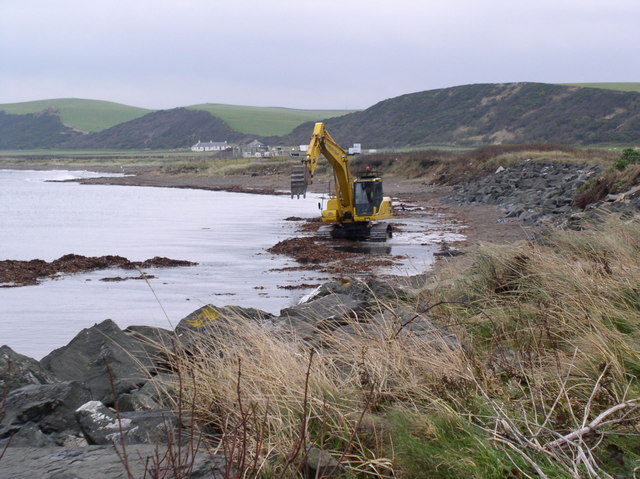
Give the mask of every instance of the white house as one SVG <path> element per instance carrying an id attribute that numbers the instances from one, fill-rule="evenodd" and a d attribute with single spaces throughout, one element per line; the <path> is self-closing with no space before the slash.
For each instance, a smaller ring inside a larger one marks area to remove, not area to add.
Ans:
<path id="1" fill-rule="evenodd" d="M 221 142 L 212 142 L 214 141 L 204 142 L 198 141 L 198 143 L 192 146 L 191 149 L 193 151 L 223 151 L 229 148 L 227 141 Z"/>
<path id="2" fill-rule="evenodd" d="M 360 143 L 354 143 L 353 146 L 348 148 L 348 154 L 351 155 L 357 155 L 361 154 L 362 149 Z"/>

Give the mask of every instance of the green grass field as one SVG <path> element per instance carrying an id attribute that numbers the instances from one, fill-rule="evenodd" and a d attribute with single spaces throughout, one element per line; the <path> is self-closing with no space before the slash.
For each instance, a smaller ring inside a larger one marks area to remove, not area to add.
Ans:
<path id="1" fill-rule="evenodd" d="M 6 104 L 0 104 L 0 109 L 12 114 L 19 114 L 38 113 L 48 109 L 53 109 L 57 111 L 63 123 L 83 131 L 91 132 L 100 131 L 120 123 L 140 117 L 153 111 L 117 103 L 97 100 L 71 99 L 55 99 Z"/>
<path id="2" fill-rule="evenodd" d="M 217 104 L 202 104 L 186 107 L 190 109 L 207 111 L 225 121 L 230 127 L 239 132 L 264 136 L 283 135 L 288 133 L 301 124 L 308 121 L 318 121 L 333 117 L 345 115 L 353 110 L 303 110 L 274 107 L 259 107 Z"/>
<path id="3" fill-rule="evenodd" d="M 97 100 L 71 99 L 54 99 L 5 104 L 0 104 L 0 109 L 12 114 L 21 114 L 38 113 L 48 109 L 54 110 L 65 124 L 86 132 L 97 132 L 155 111 L 117 103 Z M 290 132 L 299 125 L 308 121 L 317 121 L 350 113 L 350 110 L 303 110 L 274 107 L 259 107 L 218 104 L 203 104 L 186 107 L 193 110 L 204 110 L 222 119 L 232 128 L 243 133 L 265 136 L 282 135 Z"/>
<path id="4" fill-rule="evenodd" d="M 640 82 L 604 82 L 600 83 L 563 83 L 562 85 L 583 87 L 594 88 L 598 88 L 612 90 L 635 92 L 640 92 Z"/>

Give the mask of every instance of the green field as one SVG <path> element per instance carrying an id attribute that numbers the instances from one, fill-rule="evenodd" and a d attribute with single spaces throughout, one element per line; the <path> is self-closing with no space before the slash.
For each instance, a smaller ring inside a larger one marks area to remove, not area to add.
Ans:
<path id="1" fill-rule="evenodd" d="M 73 128 L 88 132 L 100 131 L 120 123 L 140 117 L 153 111 L 117 103 L 97 100 L 77 99 L 55 99 L 6 104 L 0 104 L 0 109 L 12 114 L 20 114 L 37 113 L 50 109 L 59 115 L 63 123 Z"/>
<path id="2" fill-rule="evenodd" d="M 48 109 L 59 115 L 63 123 L 73 128 L 87 132 L 97 132 L 155 111 L 107 101 L 79 99 L 51 99 L 18 103 L 0 104 L 0 109 L 12 114 L 20 114 L 39 113 Z M 193 110 L 204 110 L 222 119 L 232 128 L 243 133 L 267 136 L 287 134 L 300 124 L 309 121 L 317 121 L 350 113 L 350 110 L 303 110 L 274 107 L 259 107 L 218 104 L 202 104 L 186 107 Z"/>
<path id="3" fill-rule="evenodd" d="M 563 83 L 560 85 L 574 86 L 592 88 L 598 88 L 612 90 L 635 92 L 640 92 L 640 82 L 603 82 L 599 83 Z"/>
<path id="4" fill-rule="evenodd" d="M 264 136 L 274 136 L 287 134 L 302 123 L 310 121 L 318 121 L 333 117 L 345 115 L 352 112 L 352 110 L 304 110 L 275 107 L 259 107 L 217 104 L 203 104 L 186 107 L 190 109 L 207 111 L 223 120 L 233 129 L 243 133 Z"/>

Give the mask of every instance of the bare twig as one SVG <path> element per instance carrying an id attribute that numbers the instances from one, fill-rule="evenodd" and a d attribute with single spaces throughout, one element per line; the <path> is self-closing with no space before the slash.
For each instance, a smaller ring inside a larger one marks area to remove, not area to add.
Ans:
<path id="1" fill-rule="evenodd" d="M 536 472 L 541 479 L 548 479 L 548 477 L 542 470 L 535 461 L 532 460 L 522 449 L 518 447 L 510 441 L 498 436 L 495 436 L 489 440 L 492 440 L 498 442 L 507 446 L 519 454 L 522 458 L 526 460 Z"/>
<path id="2" fill-rule="evenodd" d="M 302 415 L 299 435 L 292 452 L 289 456 L 283 468 L 283 475 L 287 470 L 288 468 L 298 455 L 302 446 L 306 440 L 308 406 L 309 381 L 312 363 L 315 352 L 312 348 L 310 352 L 305 378 Z"/>
<path id="3" fill-rule="evenodd" d="M 582 423 L 582 427 L 585 427 L 591 410 L 591 405 L 593 400 L 600 388 L 601 383 L 610 368 L 610 364 L 606 364 L 602 372 L 598 378 L 595 385 L 585 406 Z"/>
<path id="4" fill-rule="evenodd" d="M 549 449 L 562 446 L 575 440 L 580 439 L 587 434 L 596 431 L 598 427 L 602 426 L 606 418 L 626 408 L 632 408 L 634 409 L 639 407 L 640 398 L 636 398 L 618 404 L 610 408 L 603 412 L 587 425 L 560 438 L 544 445 L 544 449 Z"/>

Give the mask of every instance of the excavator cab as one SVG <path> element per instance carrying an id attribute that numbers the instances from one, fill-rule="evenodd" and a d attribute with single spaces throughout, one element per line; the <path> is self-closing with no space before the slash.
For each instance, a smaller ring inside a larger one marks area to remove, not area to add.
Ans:
<path id="1" fill-rule="evenodd" d="M 355 181 L 353 185 L 355 210 L 357 216 L 367 216 L 374 215 L 379 211 L 383 196 L 382 182 L 380 178 L 362 178 Z"/>

